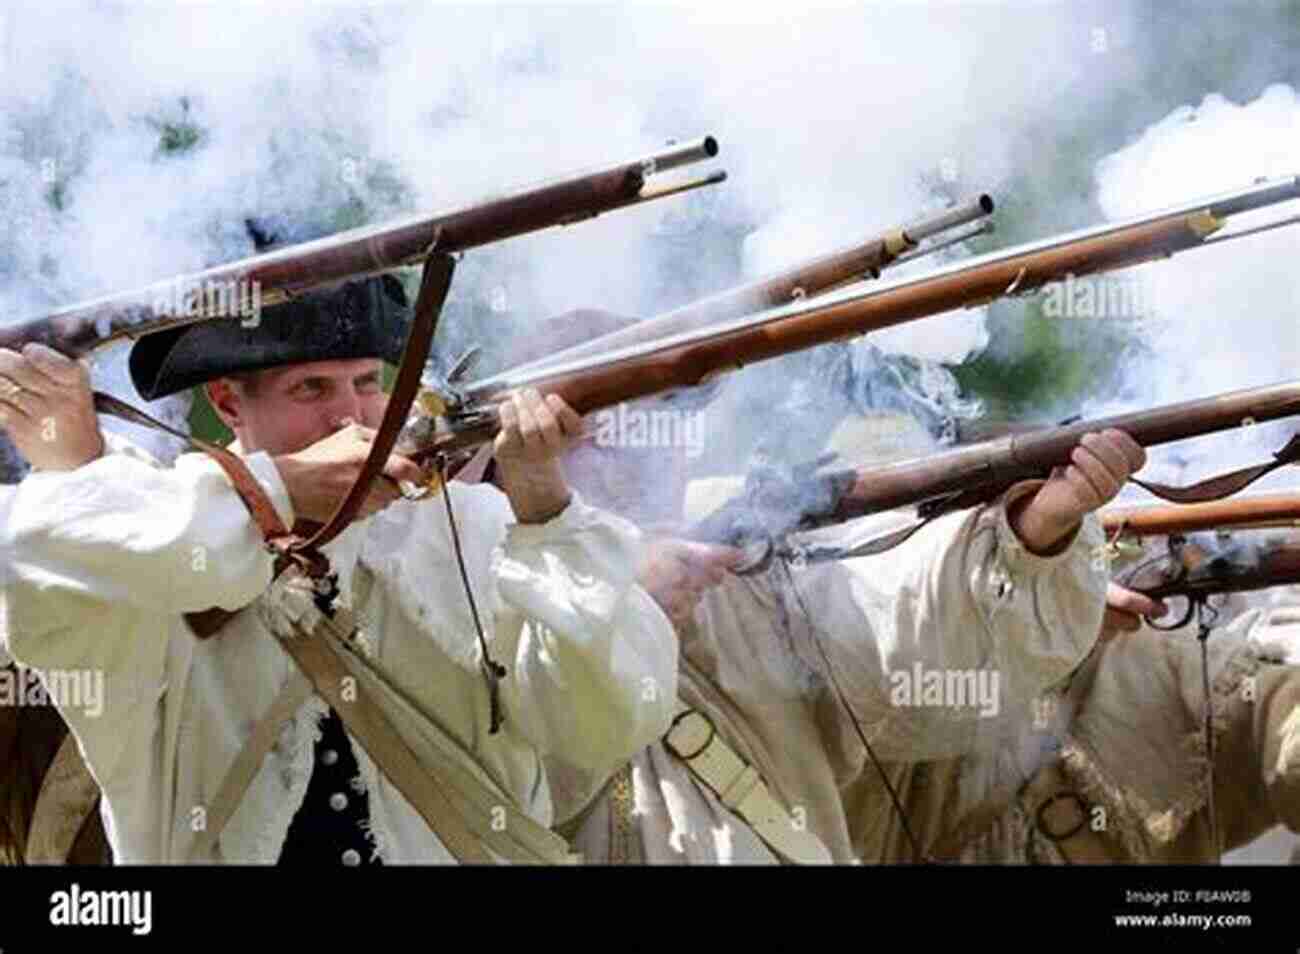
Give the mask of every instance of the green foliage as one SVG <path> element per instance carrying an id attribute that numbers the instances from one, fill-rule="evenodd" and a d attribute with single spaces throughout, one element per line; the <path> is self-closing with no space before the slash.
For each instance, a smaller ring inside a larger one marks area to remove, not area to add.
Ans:
<path id="1" fill-rule="evenodd" d="M 1081 98 L 1089 103 L 1083 109 L 1067 98 L 1035 122 L 1012 145 L 1012 166 L 1020 171 L 998 194 L 997 237 L 980 242 L 981 250 L 1001 248 L 1102 222 L 1101 210 L 1095 204 L 1093 170 L 1100 159 L 1120 149 L 1179 106 L 1197 103 L 1214 91 L 1242 103 L 1258 96 L 1269 83 L 1286 82 L 1300 86 L 1300 62 L 1292 52 L 1300 46 L 1300 5 L 1282 0 L 1209 6 L 1183 11 L 1160 0 L 1146 0 L 1131 7 L 1137 27 L 1133 44 L 1098 57 L 1102 80 L 1087 76 L 1082 82 L 1101 82 L 1100 91 Z M 1116 386 L 1123 363 L 1143 348 L 1139 325 L 1105 319 L 1052 319 L 1032 299 L 996 302 L 988 311 L 989 347 L 953 370 L 964 390 L 984 401 L 992 413 L 1034 416 L 1041 410 L 1073 407 Z"/>
<path id="2" fill-rule="evenodd" d="M 180 97 L 180 117 L 169 119 L 162 119 L 155 117 L 146 117 L 145 121 L 158 133 L 158 146 L 157 153 L 162 156 L 172 156 L 184 154 L 198 147 L 206 136 L 206 132 L 191 115 L 191 104 L 188 97 Z"/>
<path id="3" fill-rule="evenodd" d="M 195 388 L 193 402 L 188 420 L 191 434 L 196 438 L 224 445 L 233 440 L 233 435 L 230 431 L 216 415 L 201 388 Z"/>
<path id="4" fill-rule="evenodd" d="M 1141 338 L 1133 324 L 1108 318 L 1052 318 L 1043 314 L 1040 304 L 1032 301 L 998 328 L 1014 328 L 1016 337 L 1010 347 L 990 347 L 976 357 L 952 369 L 964 393 L 980 397 L 991 416 L 1012 419 L 1043 419 L 1065 416 L 1089 397 L 1117 386 L 1124 365 L 1142 349 Z"/>

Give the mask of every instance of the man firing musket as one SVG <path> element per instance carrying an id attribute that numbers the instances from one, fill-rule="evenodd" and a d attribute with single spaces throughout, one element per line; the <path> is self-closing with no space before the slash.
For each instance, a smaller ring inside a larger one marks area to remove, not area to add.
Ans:
<path id="1" fill-rule="evenodd" d="M 1070 672 L 1087 653 L 1100 622 L 1106 578 L 1090 555 L 1102 538 L 1091 511 L 1110 499 L 1144 460 L 1142 451 L 1119 431 L 1087 437 L 1076 450 L 1076 464 L 1047 481 L 1026 483 L 978 512 L 940 522 L 904 548 L 897 577 L 884 584 L 864 566 L 858 574 L 830 564 L 794 579 L 783 564 L 743 578 L 731 572 L 743 555 L 738 549 L 683 540 L 687 453 L 681 444 L 642 450 L 603 440 L 589 417 L 587 438 L 562 456 L 566 476 L 585 496 L 646 526 L 652 537 L 641 562 L 640 581 L 674 622 L 681 640 L 680 697 L 671 729 L 618 773 L 602 798 L 591 804 L 557 788 L 556 803 L 578 813 L 564 827 L 586 860 L 602 863 L 850 863 L 863 857 L 854 842 L 854 808 L 839 796 L 842 783 L 871 770 L 868 757 L 895 762 L 969 754 L 1006 722 L 996 714 L 1015 712 Z M 890 678 L 920 669 L 997 672 L 988 714 L 977 704 L 926 708 L 894 705 Z M 637 324 L 606 313 L 583 311 L 547 321 L 508 355 L 511 364 L 538 357 L 594 334 L 635 334 Z M 698 413 L 707 393 L 675 398 L 674 413 Z M 641 402 L 627 414 L 665 414 L 664 402 Z M 552 774 L 561 783 L 572 775 L 557 756 Z M 859 745 L 855 723 L 871 738 Z"/>
<path id="2" fill-rule="evenodd" d="M 133 716 L 145 707 L 159 668 L 177 678 L 166 681 L 174 687 L 153 714 L 172 727 L 166 743 L 199 753 L 203 778 L 169 778 L 198 768 L 178 765 L 174 753 L 147 767 L 122 765 L 108 793 L 106 766 L 92 766 L 108 794 L 103 813 L 110 819 L 123 811 L 121 786 L 150 787 L 152 802 L 134 811 L 129 825 L 119 819 L 118 859 L 311 860 L 312 845 L 325 852 L 314 857 L 335 864 L 375 856 L 392 860 L 491 859 L 559 860 L 566 851 L 528 813 L 545 816 L 544 785 L 524 786 L 530 749 L 559 719 L 547 707 L 558 702 L 599 707 L 630 685 L 624 683 L 656 640 L 617 639 L 618 652 L 606 646 L 611 619 L 567 618 L 547 631 L 546 665 L 575 666 L 575 655 L 595 651 L 604 663 L 559 696 L 538 668 L 541 634 L 521 626 L 507 611 L 494 582 L 481 583 L 500 568 L 511 580 L 513 599 L 536 581 L 532 568 L 508 557 L 490 565 L 491 541 L 500 537 L 510 510 L 501 501 L 473 497 L 469 530 L 480 538 L 468 544 L 478 588 L 494 598 L 489 623 L 501 623 L 505 651 L 518 653 L 526 690 L 501 692 L 501 681 L 509 670 L 493 660 L 468 587 L 458 538 L 451 540 L 464 587 L 448 604 L 433 683 L 445 692 L 430 704 L 428 685 L 406 698 L 418 711 L 403 711 L 384 675 L 367 670 L 340 677 L 358 686 L 360 723 L 343 715 L 368 751 L 381 750 L 385 786 L 368 811 L 363 796 L 348 795 L 356 774 L 351 748 L 333 716 L 324 726 L 328 739 L 317 747 L 322 764 L 313 772 L 299 757 L 310 747 L 318 699 L 308 702 L 313 685 L 335 707 L 353 700 L 328 695 L 339 679 L 324 676 L 330 665 L 360 665 L 353 657 L 328 653 L 314 662 L 296 657 L 295 666 L 311 676 L 287 675 L 282 655 L 261 681 L 234 695 L 210 687 L 238 683 L 230 674 L 205 678 L 198 689 L 185 678 L 197 664 L 199 671 L 239 669 L 225 654 L 186 650 L 190 630 L 203 638 L 220 629 L 223 643 L 249 623 L 229 619 L 257 590 L 256 577 L 288 567 L 314 568 L 319 606 L 333 614 L 322 589 L 339 588 L 338 607 L 352 602 L 348 560 L 355 557 L 356 545 L 334 561 L 321 551 L 351 520 L 377 512 L 395 499 L 399 479 L 424 483 L 428 475 L 388 452 L 378 386 L 378 356 L 403 357 L 396 388 L 407 404 L 436 326 L 452 267 L 449 254 L 721 182 L 725 174 L 651 187 L 655 175 L 716 155 L 717 144 L 711 137 L 671 146 L 643 158 L 515 190 L 432 216 L 415 217 L 271 251 L 183 278 L 74 306 L 0 331 L 0 359 L 10 375 L 0 378 L 0 421 L 30 461 L 46 473 L 5 499 L 5 552 L 0 554 L 0 578 L 12 588 L 4 596 L 13 607 L 6 642 L 26 646 L 25 637 L 47 632 L 44 623 L 19 633 L 14 624 L 26 604 L 18 593 L 27 573 L 41 574 L 27 545 L 58 548 L 53 539 L 92 518 L 79 512 L 66 526 L 53 524 L 67 492 L 96 479 L 78 471 L 67 488 L 49 474 L 55 470 L 114 471 L 97 485 L 93 505 L 152 526 L 132 537 L 125 528 L 72 544 L 75 555 L 60 583 L 113 604 L 115 637 L 127 643 L 117 655 L 112 644 L 85 647 L 86 653 L 106 655 L 121 670 L 115 679 L 118 702 Z M 92 408 L 84 372 L 41 343 L 80 356 L 115 340 L 173 329 L 141 341 L 131 368 L 145 393 L 166 393 L 210 381 L 221 414 L 240 436 L 240 453 L 255 463 L 253 470 L 219 448 L 204 448 L 225 475 L 214 481 L 210 466 L 119 480 L 123 460 L 102 463 L 101 454 L 139 456 L 125 441 L 105 444 L 93 419 L 95 409 L 141 421 L 136 411 L 106 396 L 96 395 Z M 564 433 L 551 411 L 563 403 L 522 394 L 521 429 L 511 428 L 521 442 L 515 518 L 550 529 L 521 538 L 534 560 L 555 533 L 589 531 L 601 523 L 580 502 L 571 502 L 544 459 Z M 33 811 L 26 803 L 11 804 L 15 825 L 0 848 L 29 860 L 62 861 L 72 852 L 77 826 L 94 803 L 95 781 L 87 777 L 71 738 L 58 751 L 41 786 L 40 765 L 24 762 L 41 791 Z M 375 585 L 375 615 L 404 634 L 389 639 L 387 653 L 403 659 L 403 645 L 433 612 Z M 487 731 L 494 756 L 467 761 L 464 752 L 479 750 L 477 709 L 467 688 L 453 690 L 461 670 L 480 670 L 488 691 Z M 645 718 L 657 719 L 653 698 L 634 714 L 627 699 L 588 746 L 597 761 L 600 750 Z M 414 323 L 394 279 L 359 280 L 401 265 L 427 263 Z M 261 389 L 268 369 L 309 361 L 331 365 L 325 374 L 306 374 L 292 388 Z M 167 647 L 163 656 L 133 657 L 147 611 L 160 610 L 171 620 L 144 627 L 180 635 L 174 645 L 170 635 L 151 648 Z M 597 561 L 605 571 L 616 571 L 627 527 L 582 538 L 601 552 Z M 174 576 L 189 542 L 196 568 L 216 561 L 198 588 L 186 586 Z M 284 835 L 282 805 L 303 802 L 302 780 L 310 775 L 310 794 L 282 848 L 273 843 Z M 239 550 L 250 511 L 261 537 L 277 558 L 268 566 L 266 552 Z M 198 790 L 187 834 L 179 805 L 162 799 L 162 792 Z M 287 799 L 268 792 L 273 759 L 298 759 L 279 774 Z M 420 544 L 448 565 L 445 527 Z M 48 650 L 78 654 L 62 640 L 37 641 L 34 659 Z M 653 662 L 635 681 L 641 695 L 659 674 Z M 119 717 L 95 738 L 127 738 Z M 624 620 L 647 636 L 658 625 L 653 612 L 649 620 Z M 524 707 L 503 736 L 497 735 L 507 708 Z M 350 641 L 351 618 L 337 620 L 338 646 Z M 136 558 L 122 561 L 93 555 L 124 547 Z M 366 366 L 350 377 L 338 364 L 364 358 Z M 448 780 L 425 774 L 422 765 L 451 775 L 454 791 L 446 792 Z M 315 288 L 350 283 L 323 296 L 299 297 Z M 197 715 L 185 691 L 195 691 L 208 707 Z M 177 738 L 175 726 L 184 710 L 184 726 L 199 738 Z M 435 594 L 427 579 L 400 592 Z M 228 309 L 232 300 L 257 304 L 251 314 Z M 167 827 L 149 827 L 154 811 L 171 817 Z M 316 441 L 354 422 L 329 446 Z M 41 599 L 57 600 L 59 584 L 40 590 Z M 375 770 L 362 771 L 371 793 L 378 786 Z M 375 847 L 357 844 L 360 821 Z M 262 833 L 254 846 L 248 839 L 249 818 Z M 188 325 L 229 318 L 180 335 Z M 240 508 L 228 508 L 230 481 Z M 238 724 L 241 738 L 220 729 Z M 266 678 L 281 689 L 268 697 Z M 8 519 L 20 511 L 34 523 Z M 441 710 L 451 704 L 461 714 L 452 717 Z M 95 727 L 82 720 L 79 738 Z M 129 581 L 140 574 L 154 587 Z M 265 317 L 279 330 L 262 330 Z M 312 837 L 319 828 L 331 838 Z"/>
<path id="3" fill-rule="evenodd" d="M 495 446 L 506 494 L 487 487 L 449 486 L 447 501 L 402 501 L 398 482 L 426 479 L 412 462 L 394 454 L 361 505 L 362 520 L 326 546 L 343 605 L 359 623 L 341 657 L 347 669 L 336 687 L 306 680 L 276 638 L 304 639 L 281 609 L 309 613 L 287 591 L 265 596 L 275 561 L 232 482 L 212 458 L 189 453 L 164 470 L 123 440 L 99 434 L 84 370 L 54 353 L 31 346 L 22 353 L 0 352 L 7 429 L 37 470 L 10 494 L 3 524 L 5 640 L 15 659 L 40 671 L 95 669 L 106 674 L 105 710 L 99 719 L 65 706 L 66 717 L 103 792 L 106 827 L 117 862 L 420 862 L 567 859 L 567 847 L 545 829 L 552 821 L 541 757 L 559 755 L 597 780 L 667 728 L 675 686 L 676 639 L 664 616 L 633 579 L 637 535 L 630 526 L 585 504 L 565 483 L 556 458 L 574 438 L 577 417 L 560 401 L 522 393 L 499 406 L 504 428 Z M 235 449 L 283 525 L 325 520 L 362 468 L 383 411 L 379 358 L 393 358 L 390 330 L 410 324 L 410 309 L 395 281 L 372 278 L 266 309 L 255 329 L 233 322 L 194 325 L 139 341 L 130 361 L 137 388 L 153 399 L 199 383 L 238 439 Z M 214 637 L 196 641 L 186 617 L 215 607 L 235 613 Z M 380 757 L 354 745 L 339 723 L 357 718 Z M 477 610 L 468 602 L 456 567 L 462 558 Z M 418 778 L 392 748 L 414 752 Z M 501 677 L 490 692 L 483 678 L 488 665 Z M 457 532 L 450 532 L 444 502 L 454 510 Z M 59 440 L 41 441 L 51 419 Z M 396 736 L 372 728 L 385 720 Z"/>

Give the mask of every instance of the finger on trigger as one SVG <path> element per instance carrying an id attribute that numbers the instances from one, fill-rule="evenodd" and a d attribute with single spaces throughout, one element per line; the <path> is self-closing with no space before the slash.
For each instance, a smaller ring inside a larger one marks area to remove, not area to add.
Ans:
<path id="1" fill-rule="evenodd" d="M 426 476 L 421 468 L 412 460 L 399 454 L 393 454 L 388 459 L 383 470 L 384 475 L 398 482 L 404 481 L 423 486 L 426 480 Z M 400 494 L 400 486 L 397 490 Z"/>
<path id="2" fill-rule="evenodd" d="M 1130 613 L 1113 609 L 1106 609 L 1103 625 L 1107 628 L 1128 632 L 1134 632 L 1141 628 L 1141 619 Z"/>

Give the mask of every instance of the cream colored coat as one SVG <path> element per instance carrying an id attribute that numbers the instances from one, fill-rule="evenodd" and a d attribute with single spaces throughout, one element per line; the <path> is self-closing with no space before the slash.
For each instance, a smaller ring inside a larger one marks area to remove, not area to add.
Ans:
<path id="1" fill-rule="evenodd" d="M 1068 786 L 1085 800 L 1106 858 L 1123 863 L 1206 863 L 1217 857 L 1209 823 L 1200 649 L 1193 626 L 1171 634 L 1150 630 L 1115 635 L 1099 644 L 1049 732 L 1025 727 L 1024 738 L 1039 738 L 1044 759 L 1058 758 Z M 1208 641 L 1215 750 L 1215 799 L 1221 848 L 1226 851 L 1246 845 L 1275 825 L 1300 833 L 1300 610 L 1286 605 L 1249 610 L 1212 633 Z M 952 819 L 964 819 L 971 828 L 962 857 L 975 862 L 1062 863 L 1069 857 L 1038 832 L 1014 796 L 1018 778 L 992 759 L 975 766 L 932 765 L 929 797 L 914 798 L 914 807 L 934 835 L 951 829 Z M 914 789 L 919 776 L 915 768 L 903 774 Z M 959 801 L 954 794 L 963 785 L 972 792 Z"/>
<path id="2" fill-rule="evenodd" d="M 727 744 L 756 767 L 798 824 L 807 824 L 841 864 L 864 857 L 854 786 L 875 771 L 833 687 L 843 691 L 877 756 L 892 760 L 941 759 L 989 748 L 1015 730 L 1039 693 L 1064 679 L 1088 653 L 1100 623 L 1106 583 L 1105 567 L 1093 556 L 1103 537 L 1091 516 L 1065 551 L 1043 558 L 1026 551 L 1008 524 L 1002 503 L 939 519 L 887 555 L 788 570 L 779 564 L 760 577 L 734 577 L 706 594 L 691 626 L 681 629 L 681 698 L 709 715 Z M 643 858 L 654 863 L 761 863 L 776 860 L 766 846 L 672 755 L 657 743 L 632 760 L 633 817 Z M 975 707 L 901 705 L 894 674 L 911 673 L 918 664 L 925 670 L 998 672 L 997 715 L 983 717 Z M 588 861 L 601 862 L 611 857 L 611 796 L 607 792 L 586 815 L 574 843 Z M 878 834 L 892 844 L 887 800 L 869 805 Z M 1016 489 L 1017 496 L 1037 488 L 1028 483 Z M 874 848 L 864 860 L 880 857 Z"/>

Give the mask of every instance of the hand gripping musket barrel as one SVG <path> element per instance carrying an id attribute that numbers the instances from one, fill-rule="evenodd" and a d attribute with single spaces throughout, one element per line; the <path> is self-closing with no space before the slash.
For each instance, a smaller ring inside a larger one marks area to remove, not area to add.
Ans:
<path id="1" fill-rule="evenodd" d="M 115 341 L 218 318 L 255 316 L 232 313 L 231 302 L 245 303 L 255 288 L 259 306 L 273 306 L 312 288 L 368 276 L 423 262 L 434 252 L 453 254 L 524 234 L 581 221 L 614 210 L 647 202 L 723 181 L 726 175 L 720 171 L 702 178 L 650 188 L 650 177 L 715 156 L 719 148 L 714 137 L 705 137 L 631 161 L 518 189 L 446 212 L 354 229 L 329 237 L 280 249 L 131 291 L 71 306 L 39 318 L 0 327 L 0 347 L 14 349 L 30 342 L 40 342 L 72 357 L 84 355 Z"/>
<path id="2" fill-rule="evenodd" d="M 926 457 L 887 465 L 834 471 L 794 481 L 771 480 L 752 482 L 745 493 L 696 524 L 688 534 L 693 539 L 750 547 L 750 566 L 758 566 L 775 552 L 786 557 L 809 560 L 839 559 L 880 553 L 902 543 L 928 521 L 946 513 L 991 502 L 1019 480 L 1048 477 L 1054 467 L 1069 465 L 1071 452 L 1085 434 L 1113 428 L 1125 431 L 1140 445 L 1149 447 L 1300 414 L 1300 380 L 1024 433 L 960 447 Z M 1300 462 L 1300 437 L 1296 435 L 1267 463 L 1205 480 L 1185 488 L 1129 479 L 1160 498 L 1177 503 L 1203 503 L 1233 495 L 1280 466 Z M 901 529 L 851 545 L 802 546 L 787 539 L 789 535 L 913 505 L 917 507 L 918 521 Z"/>
<path id="3" fill-rule="evenodd" d="M 782 355 L 955 309 L 980 305 L 1005 296 L 1033 291 L 1050 282 L 1131 266 L 1217 241 L 1209 238 L 1229 216 L 1300 198 L 1300 176 L 1292 176 L 1190 202 L 1171 209 L 969 259 L 921 275 L 828 294 L 767 311 L 710 324 L 705 327 L 563 363 L 549 363 L 532 371 L 509 371 L 465 386 L 443 383 L 425 390 L 422 404 L 428 416 L 409 422 L 397 449 L 417 460 L 454 460 L 457 452 L 491 441 L 499 427 L 494 404 L 508 393 L 523 386 L 558 395 L 582 415 L 632 399 L 698 385 L 724 372 Z"/>
<path id="4" fill-rule="evenodd" d="M 710 326 L 710 324 L 816 296 L 866 278 L 878 279 L 886 267 L 917 258 L 994 230 L 991 220 L 956 234 L 944 234 L 992 214 L 995 201 L 985 193 L 939 212 L 922 216 L 905 225 L 892 228 L 857 244 L 845 247 L 645 321 L 511 369 L 512 375 L 531 374 L 543 367 L 558 366 L 603 353 Z M 945 237 L 921 248 L 922 243 L 941 234 Z"/>

